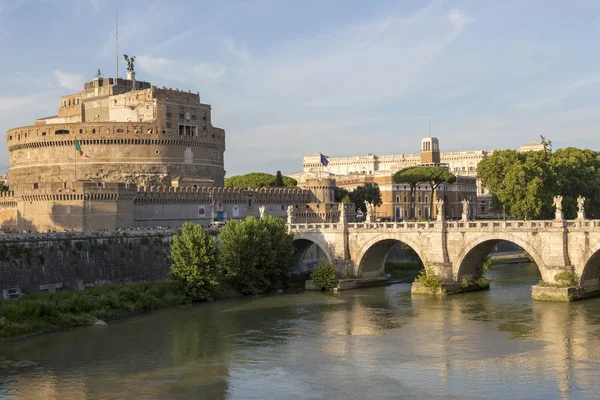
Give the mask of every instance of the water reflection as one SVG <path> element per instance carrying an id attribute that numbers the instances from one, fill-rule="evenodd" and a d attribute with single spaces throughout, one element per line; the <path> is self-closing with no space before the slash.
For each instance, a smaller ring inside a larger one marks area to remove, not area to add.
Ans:
<path id="1" fill-rule="evenodd" d="M 530 287 L 540 279 L 535 265 L 494 266 L 488 275 L 493 281 L 491 290 L 440 298 L 410 295 L 410 285 L 404 284 L 338 293 L 311 293 L 261 298 L 246 298 L 174 308 L 111 322 L 108 326 L 79 328 L 0 344 L 0 397 L 9 399 L 156 398 L 182 399 L 265 398 L 516 398 L 564 399 L 597 398 L 600 384 L 597 379 L 600 332 L 600 299 L 571 304 L 531 302 Z"/>

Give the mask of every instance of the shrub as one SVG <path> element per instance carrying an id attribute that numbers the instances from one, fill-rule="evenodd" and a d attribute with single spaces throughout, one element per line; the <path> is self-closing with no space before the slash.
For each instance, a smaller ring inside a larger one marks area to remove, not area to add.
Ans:
<path id="1" fill-rule="evenodd" d="M 327 260 L 321 260 L 315 268 L 315 269 L 311 275 L 311 277 L 315 286 L 321 288 L 322 290 L 327 289 L 333 288 L 337 286 L 339 281 L 336 275 L 335 269 L 333 265 Z"/>
<path id="2" fill-rule="evenodd" d="M 556 284 L 561 286 L 562 287 L 570 287 L 577 286 L 578 282 L 578 277 L 576 273 L 575 272 L 567 271 L 561 271 L 554 276 Z"/>
<path id="3" fill-rule="evenodd" d="M 430 269 L 425 269 L 427 270 L 422 270 L 418 277 L 414 281 L 418 283 L 427 288 L 432 289 L 436 289 L 442 286 L 444 282 L 443 278 L 437 275 Z"/>
<path id="4" fill-rule="evenodd" d="M 287 233 L 286 226 L 283 220 L 271 216 L 258 220 L 253 217 L 249 217 L 242 221 L 229 221 L 220 231 L 222 250 L 221 264 L 231 285 L 242 294 L 258 294 L 266 291 L 284 286 L 288 280 L 288 268 L 293 258 L 294 250 L 291 235 Z"/>
<path id="5" fill-rule="evenodd" d="M 169 259 L 173 262 L 171 266 L 171 277 L 182 284 L 186 293 L 194 299 L 199 300 L 212 298 L 215 288 L 218 284 L 219 268 L 218 250 L 215 238 L 204 233 L 201 226 L 190 222 L 183 223 L 181 234 L 174 236 L 170 249 Z"/>

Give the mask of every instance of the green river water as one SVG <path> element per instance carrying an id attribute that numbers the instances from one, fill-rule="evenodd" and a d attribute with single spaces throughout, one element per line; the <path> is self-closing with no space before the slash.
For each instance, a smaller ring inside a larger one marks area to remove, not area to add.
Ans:
<path id="1" fill-rule="evenodd" d="M 571 304 L 532 302 L 530 288 L 540 277 L 534 264 L 493 266 L 487 276 L 493 280 L 491 290 L 439 298 L 411 295 L 409 283 L 334 293 L 306 293 L 258 298 L 241 298 L 172 308 L 112 321 L 106 326 L 80 327 L 17 340 L 0 342 L 0 399 L 405 399 L 600 399 L 600 299 L 592 299 Z"/>

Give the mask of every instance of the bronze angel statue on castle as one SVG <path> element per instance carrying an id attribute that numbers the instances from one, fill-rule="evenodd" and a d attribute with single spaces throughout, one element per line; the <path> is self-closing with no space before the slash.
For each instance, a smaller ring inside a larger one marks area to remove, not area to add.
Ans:
<path id="1" fill-rule="evenodd" d="M 128 67 L 127 66 L 127 71 L 132 72 L 134 72 L 134 66 L 135 56 L 132 56 L 131 59 L 128 55 L 124 54 L 124 57 L 127 63 Z"/>

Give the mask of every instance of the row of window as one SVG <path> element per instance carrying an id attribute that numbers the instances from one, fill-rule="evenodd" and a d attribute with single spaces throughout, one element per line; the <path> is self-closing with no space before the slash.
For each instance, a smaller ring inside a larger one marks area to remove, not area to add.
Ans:
<path id="1" fill-rule="evenodd" d="M 65 100 L 63 100 L 63 107 L 65 107 L 73 105 L 80 105 L 80 99 L 78 96 L 72 103 L 71 99 Z"/>

